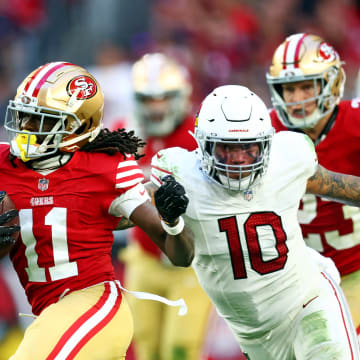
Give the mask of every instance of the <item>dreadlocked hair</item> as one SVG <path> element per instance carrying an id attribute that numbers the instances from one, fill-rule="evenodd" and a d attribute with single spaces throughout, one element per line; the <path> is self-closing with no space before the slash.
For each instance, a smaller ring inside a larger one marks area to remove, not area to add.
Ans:
<path id="1" fill-rule="evenodd" d="M 110 155 L 114 155 L 115 153 L 120 152 L 126 160 L 126 154 L 132 154 L 136 160 L 144 156 L 143 154 L 138 154 L 139 148 L 144 147 L 146 143 L 141 139 L 135 136 L 132 130 L 127 132 L 124 128 L 119 129 L 112 131 L 106 128 L 101 130 L 97 137 L 93 141 L 88 143 L 81 148 L 80 151 L 91 152 L 101 152 L 106 153 Z"/>
<path id="2" fill-rule="evenodd" d="M 14 168 L 18 167 L 17 166 L 15 163 L 15 160 L 18 158 L 10 153 L 8 157 L 9 159 L 9 160 Z"/>

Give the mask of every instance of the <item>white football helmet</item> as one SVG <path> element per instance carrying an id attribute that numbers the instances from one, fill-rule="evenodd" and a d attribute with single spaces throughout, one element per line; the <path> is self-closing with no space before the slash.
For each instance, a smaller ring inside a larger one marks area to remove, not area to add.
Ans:
<path id="1" fill-rule="evenodd" d="M 189 81 L 189 75 L 186 69 L 164 54 L 158 53 L 150 53 L 145 55 L 133 65 L 132 72 L 133 86 L 135 99 L 135 118 L 143 129 L 147 136 L 164 136 L 170 134 L 184 119 L 190 107 L 189 99 L 192 88 Z"/>
<path id="2" fill-rule="evenodd" d="M 267 83 L 270 90 L 272 103 L 277 113 L 279 118 L 286 127 L 304 129 L 314 127 L 318 121 L 331 112 L 341 99 L 344 91 L 345 73 L 339 55 L 333 47 L 324 41 L 321 37 L 309 34 L 299 33 L 288 37 L 275 51 L 269 71 L 266 75 Z M 312 98 L 299 102 L 286 103 L 283 98 L 281 84 L 304 81 L 312 79 L 315 90 L 320 86 L 320 90 L 319 94 Z M 304 117 L 297 118 L 290 115 L 287 110 L 287 106 L 302 104 Z M 317 107 L 312 114 L 305 116 L 305 103 L 316 101 Z"/>
<path id="3" fill-rule="evenodd" d="M 14 100 L 10 100 L 7 109 L 4 126 L 7 132 L 10 144 L 11 153 L 25 161 L 51 155 L 59 152 L 75 152 L 89 142 L 93 141 L 100 132 L 104 105 L 104 98 L 99 85 L 92 75 L 80 66 L 65 62 L 52 62 L 39 67 L 28 75 L 19 86 Z M 22 129 L 22 120 L 27 117 L 31 117 L 39 122 L 39 128 L 35 131 L 27 131 Z M 45 130 L 47 124 L 53 124 L 51 129 Z"/>
<path id="4" fill-rule="evenodd" d="M 196 117 L 195 128 L 195 137 L 198 143 L 201 163 L 201 169 L 206 176 L 217 184 L 230 190 L 241 191 L 248 190 L 258 183 L 267 168 L 272 138 L 274 132 L 266 105 L 259 97 L 247 88 L 239 85 L 226 85 L 214 89 L 204 100 Z M 246 165 L 228 165 L 215 156 L 215 148 L 217 143 L 228 144 L 242 144 L 246 146 L 250 144 L 257 144 L 259 152 L 253 163 Z"/>

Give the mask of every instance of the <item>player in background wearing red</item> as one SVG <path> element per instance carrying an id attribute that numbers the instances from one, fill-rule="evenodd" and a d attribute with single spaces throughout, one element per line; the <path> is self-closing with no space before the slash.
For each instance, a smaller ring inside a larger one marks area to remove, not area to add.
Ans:
<path id="1" fill-rule="evenodd" d="M 267 78 L 274 108 L 271 112 L 272 123 L 277 131 L 290 130 L 307 134 L 313 140 L 319 161 L 323 166 L 332 171 L 360 176 L 360 168 L 358 164 L 360 156 L 360 99 L 342 100 L 345 81 L 343 63 L 335 49 L 323 39 L 315 35 L 299 33 L 288 37 L 275 51 Z M 341 275 L 341 285 L 349 304 L 358 335 L 360 334 L 360 208 L 354 207 L 328 200 L 311 194 L 306 194 L 301 201 L 298 217 L 306 244 L 324 255 L 333 259 Z"/>
<path id="2" fill-rule="evenodd" d="M 193 254 L 193 243 L 191 234 L 183 225 L 181 214 L 185 211 L 188 201 L 180 185 L 173 182 L 179 196 L 171 218 L 161 221 L 158 213 L 151 203 L 142 183 L 144 176 L 136 161 L 140 157 L 138 150 L 144 143 L 131 132 L 101 129 L 104 99 L 98 83 L 85 69 L 70 63 L 54 62 L 42 66 L 32 72 L 20 85 L 15 99 L 9 102 L 5 122 L 9 144 L 0 144 L 1 186 L 11 197 L 19 212 L 21 235 L 13 245 L 6 226 L 1 226 L 1 248 L 11 248 L 10 257 L 37 319 L 26 330 L 22 343 L 10 360 L 38 360 L 65 359 L 69 360 L 124 359 L 133 333 L 133 323 L 132 316 L 119 283 L 115 279 L 111 258 L 113 231 L 122 218 L 130 220 L 145 231 L 175 265 L 190 266 Z M 0 225 L 8 222 L 0 218 Z"/>
<path id="3" fill-rule="evenodd" d="M 188 307 L 188 316 L 178 317 L 175 308 L 170 308 L 159 302 L 149 301 L 140 301 L 134 298 L 129 299 L 134 318 L 134 348 L 137 360 L 198 360 L 204 343 L 210 308 L 210 301 L 200 286 L 192 268 L 177 268 L 168 261 L 140 227 L 131 229 L 129 246 L 119 254 L 125 265 L 125 283 L 127 288 L 137 291 L 142 290 L 156 293 L 171 299 L 183 297 Z M 189 132 L 194 130 L 194 118 L 189 115 L 191 88 L 188 71 L 173 59 L 161 53 L 148 53 L 135 62 L 132 69 L 132 75 L 135 107 L 134 112 L 134 120 L 146 144 L 143 150 L 144 156 L 137 161 L 147 177 L 150 172 L 151 157 L 161 149 L 176 146 L 191 150 L 196 149 L 196 142 Z"/>

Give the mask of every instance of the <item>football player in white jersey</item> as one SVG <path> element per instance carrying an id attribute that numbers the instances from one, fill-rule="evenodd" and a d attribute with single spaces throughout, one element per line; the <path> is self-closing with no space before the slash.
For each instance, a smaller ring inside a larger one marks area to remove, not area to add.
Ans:
<path id="1" fill-rule="evenodd" d="M 196 119 L 195 135 L 199 148 L 192 152 L 177 147 L 159 151 L 152 159 L 152 185 L 147 187 L 154 197 L 156 205 L 163 219 L 163 226 L 175 226 L 172 212 L 176 207 L 176 200 L 183 190 L 177 186 L 174 179 L 183 185 L 190 201 L 183 219 L 195 234 L 195 255 L 193 266 L 201 284 L 215 305 L 219 314 L 226 320 L 250 360 L 335 359 L 339 360 L 360 359 L 358 342 L 347 304 L 339 287 L 323 267 L 311 257 L 303 239 L 297 217 L 299 201 L 306 191 L 315 194 L 360 206 L 360 178 L 331 172 L 319 166 L 313 144 L 305 134 L 290 132 L 274 133 L 266 106 L 258 96 L 245 87 L 234 85 L 218 87 L 205 98 Z"/>

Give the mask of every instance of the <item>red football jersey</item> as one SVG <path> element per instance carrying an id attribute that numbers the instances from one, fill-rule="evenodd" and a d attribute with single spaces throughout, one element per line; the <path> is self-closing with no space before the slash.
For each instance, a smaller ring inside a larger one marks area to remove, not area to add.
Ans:
<path id="1" fill-rule="evenodd" d="M 144 172 L 147 178 L 150 176 L 151 166 L 151 159 L 159 150 L 175 146 L 187 149 L 191 151 L 197 148 L 196 140 L 189 134 L 189 130 L 193 132 L 194 130 L 194 117 L 188 116 L 175 130 L 174 132 L 164 137 L 150 137 L 145 140 L 147 144 L 144 149 L 145 156 L 139 159 L 138 163 Z M 132 238 L 139 243 L 142 248 L 156 257 L 160 258 L 161 252 L 159 249 L 141 229 L 136 227 L 137 228 L 132 229 Z"/>
<path id="2" fill-rule="evenodd" d="M 42 175 L 28 168 L 19 159 L 14 160 L 17 167 L 13 167 L 8 158 L 10 146 L 0 143 L 1 183 L 1 190 L 5 190 L 10 195 L 19 211 L 21 230 L 21 235 L 11 251 L 10 257 L 35 314 L 39 314 L 44 308 L 55 302 L 66 293 L 93 285 L 105 281 L 114 280 L 114 273 L 111 261 L 111 250 L 113 242 L 113 232 L 120 219 L 109 214 L 109 207 L 114 199 L 143 180 L 145 177 L 131 155 L 126 158 L 120 154 L 112 156 L 102 153 L 75 152 L 68 163 L 47 175 Z"/>
<path id="3" fill-rule="evenodd" d="M 306 194 L 301 202 L 299 212 L 299 219 L 306 244 L 320 251 L 324 256 L 332 257 L 342 276 L 360 269 L 360 209 L 321 198 L 311 194 Z M 359 160 L 360 156 L 360 98 L 349 101 L 343 101 L 339 103 L 336 119 L 326 137 L 316 146 L 316 150 L 320 164 L 329 170 L 342 173 L 360 176 Z M 273 109 L 270 114 L 276 131 L 288 130 L 281 123 Z"/>

